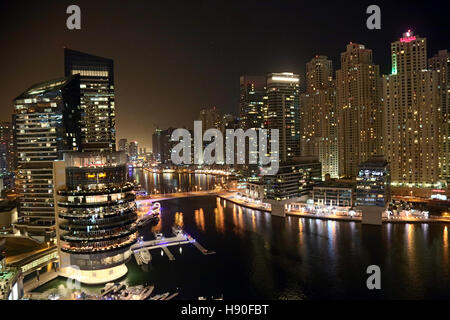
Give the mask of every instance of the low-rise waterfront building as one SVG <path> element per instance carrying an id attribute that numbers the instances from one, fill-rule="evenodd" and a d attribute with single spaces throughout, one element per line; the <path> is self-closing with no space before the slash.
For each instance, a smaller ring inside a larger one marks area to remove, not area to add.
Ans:
<path id="1" fill-rule="evenodd" d="M 265 192 L 264 191 L 264 184 L 263 184 L 259 182 L 247 182 L 244 190 L 244 194 L 249 198 L 258 201 L 263 201 Z"/>
<path id="2" fill-rule="evenodd" d="M 333 180 L 327 180 L 314 186 L 312 193 L 312 197 L 314 204 L 321 205 L 331 206 L 346 207 L 353 207 L 355 203 L 356 194 L 355 190 L 356 184 L 353 182 L 346 180 L 347 181 Z"/>
<path id="3" fill-rule="evenodd" d="M 381 214 L 388 206 L 391 200 L 390 185 L 390 171 L 388 161 L 382 156 L 376 156 L 360 164 L 358 169 L 357 184 L 357 196 L 356 201 L 357 207 L 363 211 L 363 223 L 365 223 L 365 217 L 368 218 L 367 223 L 372 224 L 381 224 Z"/>
<path id="4" fill-rule="evenodd" d="M 294 201 L 305 201 L 311 194 L 314 185 L 322 180 L 321 164 L 316 158 L 310 157 L 297 157 L 299 158 L 294 158 L 292 162 L 282 163 L 280 166 L 277 174 L 272 176 L 264 176 L 263 179 L 265 187 L 265 202 L 271 203 L 272 209 L 272 214 L 284 216 L 286 207 L 287 204 Z"/>
<path id="5" fill-rule="evenodd" d="M 308 157 L 296 158 L 292 163 L 286 163 L 280 166 L 277 174 L 273 176 L 264 176 L 265 190 L 265 198 L 271 200 L 285 200 L 293 198 L 297 198 L 309 195 L 312 190 L 314 185 L 321 180 L 321 164 L 316 158 Z"/>

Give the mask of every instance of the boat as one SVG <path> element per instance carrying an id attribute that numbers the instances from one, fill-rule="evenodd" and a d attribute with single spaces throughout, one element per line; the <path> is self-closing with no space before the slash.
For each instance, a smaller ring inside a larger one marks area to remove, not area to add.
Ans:
<path id="1" fill-rule="evenodd" d="M 145 300 L 150 296 L 154 289 L 154 286 L 150 286 L 148 287 L 141 293 L 140 300 Z"/>
<path id="2" fill-rule="evenodd" d="M 146 249 L 142 249 L 140 252 L 140 257 L 142 261 L 144 264 L 148 264 L 151 260 L 152 259 L 149 250 Z"/>
<path id="3" fill-rule="evenodd" d="M 115 288 L 113 288 L 113 292 L 116 293 L 117 293 L 121 290 L 123 289 L 127 289 L 127 285 L 124 283 L 116 283 L 115 286 Z"/>
<path id="4" fill-rule="evenodd" d="M 104 296 L 111 292 L 113 292 L 114 289 L 115 291 L 116 285 L 116 284 L 112 282 L 108 282 L 110 283 L 106 283 L 104 288 L 102 289 L 101 290 L 101 296 Z"/>
<path id="5" fill-rule="evenodd" d="M 152 214 L 148 214 L 137 220 L 136 225 L 139 229 L 140 228 L 151 222 L 155 222 L 158 221 L 159 217 Z"/>
<path id="6" fill-rule="evenodd" d="M 176 236 L 181 235 L 183 235 L 183 231 L 181 227 L 179 226 L 172 226 L 172 230 L 174 235 Z"/>
<path id="7" fill-rule="evenodd" d="M 146 293 L 150 290 L 153 291 L 153 286 L 147 288 L 141 285 L 140 285 L 132 287 L 128 287 L 119 295 L 119 299 L 122 300 L 143 300 L 142 296 L 144 295 L 147 297 L 150 295 Z"/>
<path id="8" fill-rule="evenodd" d="M 162 296 L 162 294 L 158 294 L 160 295 L 156 295 L 154 296 L 149 298 L 148 300 L 159 300 Z"/>
<path id="9" fill-rule="evenodd" d="M 159 217 L 161 208 L 161 206 L 159 202 L 155 202 L 152 204 L 151 211 L 151 215 L 157 217 L 155 216 Z"/>
<path id="10" fill-rule="evenodd" d="M 164 300 L 170 300 L 179 294 L 177 293 L 179 292 L 175 293 L 169 296 L 165 299 Z M 164 299 L 160 299 L 162 300 Z"/>
<path id="11" fill-rule="evenodd" d="M 171 293 L 167 292 L 163 294 L 162 294 L 159 300 L 165 300 L 170 294 Z"/>

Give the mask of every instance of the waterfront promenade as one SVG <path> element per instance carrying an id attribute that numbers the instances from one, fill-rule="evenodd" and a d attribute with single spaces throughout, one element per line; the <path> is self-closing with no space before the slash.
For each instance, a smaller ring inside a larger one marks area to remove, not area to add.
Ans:
<path id="1" fill-rule="evenodd" d="M 181 198 L 196 197 L 212 195 L 220 196 L 221 195 L 231 194 L 232 193 L 226 191 L 220 190 L 222 191 L 212 190 L 207 190 L 203 191 L 180 192 L 175 193 L 163 194 L 154 194 L 147 196 L 138 196 L 136 200 L 138 203 L 143 202 L 147 202 L 162 201 L 172 199 Z"/>
<path id="2" fill-rule="evenodd" d="M 348 221 L 361 222 L 363 217 L 357 216 L 340 215 L 330 214 L 317 214 L 309 213 L 299 210 L 292 209 L 288 211 L 287 210 L 286 215 L 303 217 L 304 218 L 320 219 L 325 220 Z M 382 220 L 383 223 L 450 223 L 450 217 L 432 216 L 426 218 L 410 216 L 396 216 L 391 218 L 383 217 Z M 221 194 L 217 196 L 220 198 L 238 205 L 252 209 L 271 213 L 271 208 L 259 203 L 256 203 L 252 201 L 242 199 L 236 197 L 237 193 L 229 193 L 227 194 Z"/>

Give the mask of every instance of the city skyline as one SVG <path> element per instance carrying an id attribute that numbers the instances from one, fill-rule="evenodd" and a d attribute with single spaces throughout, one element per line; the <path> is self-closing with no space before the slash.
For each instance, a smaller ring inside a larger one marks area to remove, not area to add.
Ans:
<path id="1" fill-rule="evenodd" d="M 432 2 L 383 4 L 307 3 L 295 0 L 228 2 L 197 0 L 188 4 L 108 1 L 44 1 L 5 5 L 0 17 L 0 37 L 8 29 L 0 55 L 0 217 L 0 300 L 185 300 L 183 306 L 169 309 L 182 315 L 200 315 L 196 310 L 205 310 L 212 318 L 215 308 L 195 307 L 196 300 L 265 300 L 269 304 L 226 304 L 216 315 L 266 316 L 274 300 L 336 300 L 446 299 L 450 297 L 450 86 L 449 21 L 442 7 Z"/>
<path id="2" fill-rule="evenodd" d="M 364 5 L 349 7 L 347 15 L 353 15 L 356 21 L 345 24 L 338 34 L 331 34 L 330 24 L 339 21 L 340 8 L 334 4 L 321 9 L 316 5 L 287 2 L 282 4 L 293 10 L 288 15 L 291 19 L 298 18 L 298 26 L 284 36 L 274 39 L 274 35 L 288 23 L 281 18 L 281 4 L 269 2 L 253 13 L 242 10 L 238 13 L 234 10 L 239 4 L 231 4 L 225 8 L 218 4 L 203 4 L 199 1 L 191 5 L 194 13 L 205 18 L 189 22 L 179 15 L 182 7 L 177 8 L 173 17 L 168 17 L 169 8 L 163 5 L 159 9 L 161 18 L 155 17 L 154 10 L 145 10 L 147 5 L 131 5 L 120 13 L 125 17 L 142 9 L 135 20 L 137 25 L 117 24 L 108 27 L 117 28 L 114 39 L 104 34 L 103 28 L 108 14 L 120 22 L 115 2 L 109 2 L 105 8 L 80 1 L 80 6 L 86 18 L 79 33 L 70 33 L 63 24 L 57 28 L 58 18 L 64 22 L 65 3 L 50 6 L 44 3 L 34 10 L 43 14 L 38 20 L 29 16 L 30 26 L 40 26 L 45 15 L 51 21 L 41 27 L 49 34 L 50 43 L 32 56 L 25 50 L 19 50 L 23 44 L 6 35 L 5 51 L 1 53 L 0 60 L 7 75 L 12 65 L 21 65 L 12 81 L 0 83 L 1 121 L 10 121 L 13 98 L 32 84 L 62 76 L 63 47 L 113 59 L 116 69 L 117 139 L 126 138 L 139 141 L 141 146 L 150 147 L 154 128 L 181 127 L 190 124 L 196 117 L 200 109 L 215 106 L 223 113 L 239 114 L 239 77 L 246 74 L 265 75 L 270 72 L 293 72 L 300 75 L 300 87 L 305 88 L 305 65 L 315 54 L 326 55 L 334 64 L 333 76 L 340 66 L 338 58 L 343 47 L 350 42 L 360 43 L 373 50 L 374 64 L 380 65 L 380 74 L 390 74 L 390 55 L 389 44 L 397 39 L 405 30 L 410 29 L 428 39 L 428 53 L 430 57 L 446 47 L 447 19 L 435 19 L 422 15 L 423 4 L 409 5 L 407 12 L 401 10 L 401 4 L 382 4 L 382 20 L 382 29 L 373 31 L 363 27 L 367 17 Z M 327 27 L 306 17 L 305 12 L 320 11 Z M 131 42 L 123 37 L 131 28 L 141 41 Z M 25 16 L 31 13 L 19 5 L 7 4 L 12 12 L 20 11 Z M 14 38 L 20 39 L 28 30 L 22 27 L 16 30 L 13 26 Z M 264 46 L 265 50 L 254 50 L 262 45 L 268 36 L 273 46 Z M 147 41 L 144 35 L 148 31 L 160 41 Z M 169 108 L 181 115 L 175 119 L 166 112 Z M 242 4 L 243 9 L 252 8 L 253 2 Z M 205 24 L 210 25 L 209 31 L 201 31 Z M 121 43 L 126 43 L 128 50 L 124 53 Z M 221 81 L 211 81 L 211 75 L 215 75 Z M 229 52 L 238 44 L 242 49 Z M 5 17 L 1 23 L 8 23 L 10 17 Z M 184 32 L 178 32 L 178 26 L 184 26 Z M 438 10 L 431 3 L 428 10 Z M 10 55 L 13 48 L 19 49 L 17 53 Z M 190 39 L 199 46 L 187 44 Z M 220 52 L 226 48 L 227 58 Z M 262 21 L 271 14 L 269 22 Z M 164 48 L 173 48 L 162 54 Z M 172 89 L 180 94 L 173 96 Z M 359 28 L 352 27 L 359 22 Z M 236 34 L 237 29 L 245 31 Z M 196 66 L 195 70 L 187 65 Z"/>

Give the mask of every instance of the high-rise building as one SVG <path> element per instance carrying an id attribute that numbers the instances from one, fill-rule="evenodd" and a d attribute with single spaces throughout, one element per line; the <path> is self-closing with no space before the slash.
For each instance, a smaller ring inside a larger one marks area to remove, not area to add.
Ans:
<path id="1" fill-rule="evenodd" d="M 0 122 L 0 174 L 6 174 L 13 173 L 15 168 L 14 161 L 14 140 L 13 127 L 11 122 Z"/>
<path id="2" fill-rule="evenodd" d="M 138 156 L 139 156 L 139 152 L 138 143 L 137 141 L 131 141 L 129 144 L 129 155 L 132 160 L 137 160 Z"/>
<path id="3" fill-rule="evenodd" d="M 266 78 L 263 76 L 251 76 L 245 75 L 240 77 L 240 98 L 239 107 L 240 127 L 245 131 L 250 128 L 262 128 L 264 124 L 264 97 L 266 93 Z"/>
<path id="4" fill-rule="evenodd" d="M 440 99 L 440 113 L 439 118 L 440 128 L 440 140 L 439 144 L 440 148 L 439 152 L 440 152 L 439 158 L 440 174 L 441 178 L 450 183 L 450 55 L 447 50 L 440 50 L 436 55 L 429 59 L 429 69 L 437 71 L 438 81 L 438 87 Z"/>
<path id="5" fill-rule="evenodd" d="M 286 72 L 282 73 L 268 73 L 267 78 L 267 129 L 279 129 L 279 158 L 280 162 L 289 162 L 295 157 L 300 156 L 300 134 L 299 97 L 299 76 L 296 74 Z"/>
<path id="6" fill-rule="evenodd" d="M 417 37 L 409 30 L 397 41 L 391 43 L 392 74 L 383 77 L 384 131 L 383 137 L 386 157 L 391 166 L 392 185 L 398 187 L 431 187 L 439 181 L 439 106 L 438 77 L 436 71 L 427 70 L 427 59 L 426 38 Z"/>
<path id="7" fill-rule="evenodd" d="M 215 108 L 217 107 L 214 107 L 210 108 L 206 108 L 201 110 L 199 114 L 198 120 L 202 121 L 202 128 L 203 132 L 211 128 L 222 129 L 222 118 L 220 112 Z"/>
<path id="8" fill-rule="evenodd" d="M 224 114 L 222 118 L 222 129 L 225 133 L 225 130 L 230 129 L 236 130 L 236 129 L 240 128 L 240 124 L 239 119 L 234 116 L 230 114 Z"/>
<path id="9" fill-rule="evenodd" d="M 127 153 L 128 155 L 128 140 L 125 138 L 123 138 L 119 140 L 119 146 L 118 144 L 119 151 L 124 151 L 126 155 Z"/>
<path id="10" fill-rule="evenodd" d="M 126 157 L 124 152 L 103 153 L 71 152 L 64 155 L 64 161 L 55 161 L 55 179 L 58 217 L 57 222 L 57 237 L 60 261 L 61 274 L 87 284 L 94 284 L 110 282 L 123 276 L 128 272 L 125 264 L 131 257 L 130 246 L 136 242 L 136 224 L 137 216 L 133 184 L 127 182 Z"/>
<path id="11" fill-rule="evenodd" d="M 153 135 L 153 152 L 156 158 L 156 161 L 162 164 L 168 164 L 171 159 L 171 154 L 173 146 L 177 144 L 177 142 L 172 142 L 171 139 L 172 132 L 176 129 L 173 128 L 169 128 L 164 130 L 157 129 Z"/>
<path id="12" fill-rule="evenodd" d="M 80 121 L 80 79 L 79 75 L 54 80 L 34 85 L 15 99 L 13 120 L 17 171 L 16 183 L 17 191 L 20 195 L 19 213 L 20 217 L 17 227 L 30 235 L 46 239 L 54 237 L 55 213 L 53 191 L 54 187 L 53 174 L 53 160 L 61 160 L 64 152 L 78 150 L 81 142 Z"/>
<path id="13" fill-rule="evenodd" d="M 92 55 L 64 48 L 65 76 L 80 74 L 81 103 L 82 151 L 115 151 L 116 147 L 115 114 L 115 97 L 113 60 Z"/>
<path id="14" fill-rule="evenodd" d="M 339 177 L 356 177 L 358 170 L 358 165 L 372 156 L 382 154 L 382 107 L 380 91 L 380 83 L 379 66 L 373 63 L 372 50 L 366 48 L 361 44 L 349 43 L 346 48 L 346 52 L 341 53 L 341 69 L 336 71 L 336 107 L 338 135 Z"/>
<path id="15" fill-rule="evenodd" d="M 154 161 L 161 163 L 161 147 L 160 147 L 162 143 L 161 138 L 162 140 L 161 134 L 162 130 L 158 128 L 156 128 L 155 131 L 152 136 L 152 150 Z"/>
<path id="16" fill-rule="evenodd" d="M 330 174 L 331 178 L 336 178 L 339 176 L 338 167 L 338 149 L 336 119 L 336 104 L 335 89 L 333 81 L 333 74 L 332 61 L 325 56 L 316 56 L 306 64 L 306 83 L 307 93 L 300 96 L 300 105 L 301 153 L 304 156 L 317 156 L 322 164 L 322 179 L 326 174 Z"/>

